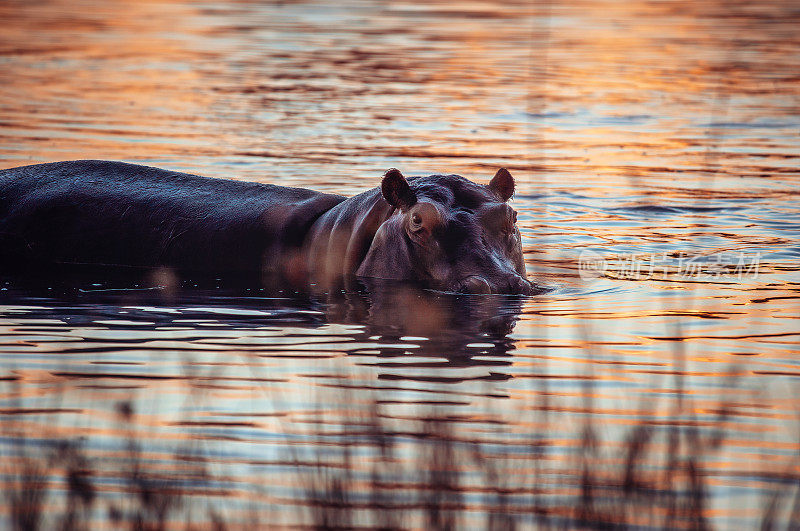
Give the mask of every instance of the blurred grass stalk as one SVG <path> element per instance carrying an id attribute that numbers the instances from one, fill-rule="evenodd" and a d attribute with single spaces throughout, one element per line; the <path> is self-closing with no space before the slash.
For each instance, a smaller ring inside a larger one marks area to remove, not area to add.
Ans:
<path id="1" fill-rule="evenodd" d="M 136 529 L 254 528 L 293 524 L 321 529 L 356 528 L 607 529 L 611 528 L 714 529 L 715 513 L 709 505 L 710 474 L 705 465 L 723 452 L 726 440 L 724 428 L 730 407 L 720 402 L 713 430 L 700 430 L 690 395 L 673 402 L 672 423 L 655 424 L 654 404 L 639 403 L 639 421 L 629 428 L 622 442 L 604 438 L 602 416 L 593 414 L 592 388 L 583 389 L 583 415 L 567 415 L 551 404 L 545 378 L 533 403 L 525 408 L 535 414 L 525 425 L 536 427 L 518 440 L 519 427 L 504 421 L 510 411 L 486 410 L 477 430 L 446 406 L 420 405 L 404 416 L 390 413 L 379 392 L 342 386 L 318 387 L 313 416 L 281 424 L 286 436 L 281 482 L 290 484 L 289 494 L 276 498 L 269 487 L 278 476 L 260 475 L 255 490 L 241 487 L 243 479 L 212 474 L 215 453 L 223 454 L 225 440 L 199 437 L 177 444 L 167 463 L 162 450 L 147 452 L 152 443 L 138 425 L 133 402 L 119 403 L 116 418 L 126 443 L 122 456 L 110 461 L 106 454 L 90 451 L 80 438 L 58 438 L 28 431 L 33 424 L 19 423 L 13 407 L 2 412 L 2 527 L 12 529 L 86 529 L 101 526 Z M 771 471 L 777 480 L 769 490 L 761 492 L 759 523 L 763 529 L 788 529 L 800 526 L 800 478 L 794 469 Z M 574 448 L 566 448 L 551 435 L 563 432 L 566 425 L 573 432 Z M 683 389 L 681 370 L 676 372 L 677 393 Z M 11 380 L 5 388 L 12 391 L 19 384 Z M 352 405 L 331 411 L 330 404 Z"/>

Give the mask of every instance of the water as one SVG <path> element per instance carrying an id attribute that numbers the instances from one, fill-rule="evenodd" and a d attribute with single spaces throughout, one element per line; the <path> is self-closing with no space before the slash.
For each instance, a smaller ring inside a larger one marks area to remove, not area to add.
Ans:
<path id="1" fill-rule="evenodd" d="M 149 525 L 293 525 L 504 528 L 629 526 L 734 529 L 772 523 L 782 527 L 800 522 L 800 363 L 798 359 L 798 207 L 800 6 L 792 2 L 757 3 L 689 2 L 444 2 L 266 3 L 114 2 L 6 2 L 0 5 L 0 166 L 83 158 L 117 159 L 207 175 L 300 186 L 350 195 L 377 185 L 384 170 L 398 166 L 405 174 L 456 173 L 484 183 L 503 165 L 519 182 L 515 198 L 529 275 L 550 290 L 533 298 L 465 297 L 380 286 L 327 297 L 171 283 L 164 279 L 4 280 L 0 288 L 0 439 L 3 525 L 143 523 Z M 579 268 L 600 258 L 600 273 Z"/>

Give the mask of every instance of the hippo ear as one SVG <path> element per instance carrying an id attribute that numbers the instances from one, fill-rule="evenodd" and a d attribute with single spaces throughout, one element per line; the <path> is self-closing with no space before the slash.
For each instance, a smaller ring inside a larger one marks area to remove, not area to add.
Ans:
<path id="1" fill-rule="evenodd" d="M 399 170 L 392 168 L 387 171 L 384 175 L 381 186 L 381 191 L 384 198 L 393 207 L 405 210 L 416 204 L 417 199 L 415 194 L 411 189 L 407 181 Z"/>
<path id="2" fill-rule="evenodd" d="M 488 186 L 493 192 L 499 196 L 502 201 L 508 201 L 514 193 L 515 185 L 514 179 L 507 169 L 504 168 L 500 168 L 491 181 Z"/>

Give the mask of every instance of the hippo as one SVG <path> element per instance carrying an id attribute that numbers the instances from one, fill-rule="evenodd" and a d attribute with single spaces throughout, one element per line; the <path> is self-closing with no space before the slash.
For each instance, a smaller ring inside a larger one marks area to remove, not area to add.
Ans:
<path id="1" fill-rule="evenodd" d="M 527 280 L 515 211 L 507 203 L 516 189 L 512 175 L 501 167 L 486 186 L 457 175 L 435 175 L 407 178 L 397 169 L 387 170 L 379 186 L 350 198 L 305 189 L 206 177 L 115 161 L 83 160 L 40 164 L 0 170 L 0 266 L 3 270 L 40 268 L 63 264 L 153 269 L 164 268 L 185 275 L 241 276 L 246 275 L 277 275 L 293 286 L 304 285 L 335 289 L 347 278 L 368 278 L 412 283 L 421 287 L 448 292 L 477 293 L 532 294 L 535 286 Z"/>

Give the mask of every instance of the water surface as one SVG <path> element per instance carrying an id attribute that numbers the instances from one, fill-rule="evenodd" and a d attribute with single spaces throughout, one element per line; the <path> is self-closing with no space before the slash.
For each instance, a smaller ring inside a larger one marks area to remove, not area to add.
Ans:
<path id="1" fill-rule="evenodd" d="M 396 166 L 406 174 L 455 173 L 486 183 L 500 165 L 509 168 L 519 182 L 515 199 L 530 277 L 550 289 L 536 297 L 464 297 L 399 289 L 322 297 L 280 292 L 102 279 L 29 283 L 7 278 L 0 287 L 0 478 L 5 496 L 0 520 L 21 524 L 142 522 L 177 527 L 186 524 L 510 528 L 630 526 L 734 529 L 772 523 L 797 526 L 800 519 L 800 363 L 798 359 L 798 206 L 800 10 L 794 2 L 491 2 L 215 3 L 104 1 L 5 2 L 0 7 L 0 166 L 84 158 L 118 159 L 207 175 L 306 187 L 350 195 L 377 185 L 384 170 Z M 580 274 L 581 255 L 605 261 L 598 274 Z"/>

